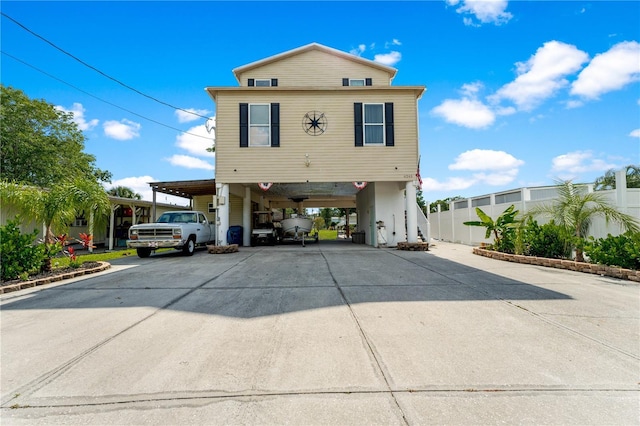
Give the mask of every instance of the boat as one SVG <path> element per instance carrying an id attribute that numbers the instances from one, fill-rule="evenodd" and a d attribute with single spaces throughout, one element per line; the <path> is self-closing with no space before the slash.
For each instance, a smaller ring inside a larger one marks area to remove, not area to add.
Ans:
<path id="1" fill-rule="evenodd" d="M 313 226 L 313 223 L 311 219 L 306 217 L 299 216 L 286 219 L 281 221 L 282 231 L 285 236 L 292 236 L 295 238 L 299 238 L 310 232 Z"/>

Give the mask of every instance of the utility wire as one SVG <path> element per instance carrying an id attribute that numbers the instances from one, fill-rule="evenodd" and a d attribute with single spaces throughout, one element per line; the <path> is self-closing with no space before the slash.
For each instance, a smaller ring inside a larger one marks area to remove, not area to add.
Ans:
<path id="1" fill-rule="evenodd" d="M 188 113 L 208 120 L 210 118 L 194 112 L 177 107 L 146 94 L 136 89 L 109 75 L 97 68 L 87 63 L 70 53 L 55 44 L 42 36 L 36 33 L 10 16 L 3 12 L 0 12 L 0 14 L 16 24 L 23 29 L 66 55 L 103 76 L 138 94 L 168 107 Z"/>
<path id="2" fill-rule="evenodd" d="M 49 73 L 26 62 L 0 49 L 0 53 L 37 71 L 76 90 L 81 92 L 102 102 L 127 112 L 131 114 L 146 120 L 179 132 L 185 134 L 209 140 L 213 140 L 213 138 L 208 137 L 185 131 L 147 117 L 103 99 L 86 91 L 63 80 Z"/>

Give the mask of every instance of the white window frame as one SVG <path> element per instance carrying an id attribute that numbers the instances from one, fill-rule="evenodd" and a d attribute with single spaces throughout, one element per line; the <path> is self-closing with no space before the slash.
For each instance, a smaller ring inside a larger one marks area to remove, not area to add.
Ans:
<path id="1" fill-rule="evenodd" d="M 386 146 L 386 135 L 385 128 L 386 130 L 385 115 L 385 103 L 363 103 L 362 107 L 363 109 L 362 113 L 363 133 L 363 146 Z M 379 105 L 382 109 L 382 122 L 378 123 L 366 123 L 366 106 Z M 380 126 L 382 129 L 382 142 L 367 142 L 367 134 L 366 130 L 367 126 Z"/>
<path id="2" fill-rule="evenodd" d="M 349 79 L 349 86 L 361 87 L 362 86 L 363 88 L 366 84 L 366 80 L 364 78 L 362 79 Z M 361 86 L 360 84 L 355 85 L 352 83 L 356 81 L 361 82 L 362 82 Z"/>
<path id="3" fill-rule="evenodd" d="M 254 82 L 254 86 L 257 87 L 271 87 L 271 79 L 255 79 Z"/>
<path id="4" fill-rule="evenodd" d="M 271 104 L 267 103 L 255 103 L 253 104 L 249 104 L 248 109 L 248 143 L 249 147 L 271 147 Z M 268 124 L 252 124 L 251 120 L 251 116 L 252 106 L 266 106 L 268 115 Z M 252 144 L 252 127 L 267 127 L 267 144 Z"/>

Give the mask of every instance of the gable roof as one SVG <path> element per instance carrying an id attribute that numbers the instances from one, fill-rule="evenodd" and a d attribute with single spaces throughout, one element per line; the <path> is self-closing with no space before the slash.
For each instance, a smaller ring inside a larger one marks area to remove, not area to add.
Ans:
<path id="1" fill-rule="evenodd" d="M 324 52 L 345 59 L 387 72 L 391 81 L 397 73 L 397 69 L 348 53 L 319 44 L 314 42 L 279 54 L 238 67 L 232 70 L 237 80 L 239 81 L 239 74 L 246 72 L 252 69 L 285 59 L 305 52 L 316 50 Z"/>

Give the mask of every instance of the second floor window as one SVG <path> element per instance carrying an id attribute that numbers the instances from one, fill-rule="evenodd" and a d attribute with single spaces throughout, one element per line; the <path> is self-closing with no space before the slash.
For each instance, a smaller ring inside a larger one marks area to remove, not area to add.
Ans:
<path id="1" fill-rule="evenodd" d="M 249 146 L 270 146 L 270 104 L 249 104 Z"/>
<path id="2" fill-rule="evenodd" d="M 395 146 L 394 125 L 394 103 L 362 103 L 358 102 L 354 104 L 354 124 L 355 146 L 385 146 L 390 147 Z"/>
<path id="3" fill-rule="evenodd" d="M 364 104 L 364 145 L 382 145 L 384 142 L 384 123 L 383 104 Z"/>
<path id="4" fill-rule="evenodd" d="M 280 147 L 280 135 L 279 131 L 280 123 L 280 103 L 260 104 L 239 103 L 239 112 L 240 147 L 244 148 L 251 147 Z"/>

